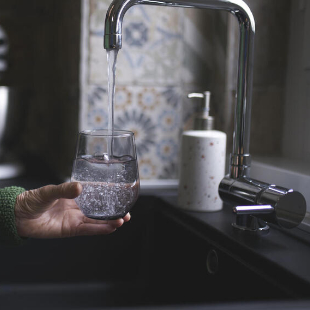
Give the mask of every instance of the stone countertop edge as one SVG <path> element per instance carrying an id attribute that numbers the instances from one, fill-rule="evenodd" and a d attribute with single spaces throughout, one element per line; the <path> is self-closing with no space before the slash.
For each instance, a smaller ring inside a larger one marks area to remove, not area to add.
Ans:
<path id="1" fill-rule="evenodd" d="M 308 301 L 265 301 L 261 302 L 236 302 L 225 304 L 214 304 L 192 305 L 171 305 L 167 306 L 133 307 L 112 307 L 104 308 L 104 310 L 166 310 L 273 310 L 277 309 L 282 310 L 309 310 L 310 302 Z M 98 308 L 94 309 L 88 309 L 80 309 L 83 310 L 99 310 Z"/>

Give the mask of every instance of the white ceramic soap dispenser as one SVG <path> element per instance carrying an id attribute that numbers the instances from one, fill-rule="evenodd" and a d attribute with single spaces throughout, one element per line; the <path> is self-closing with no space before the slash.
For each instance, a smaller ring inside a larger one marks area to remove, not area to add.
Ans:
<path id="1" fill-rule="evenodd" d="M 207 212 L 212 211 L 217 211 L 222 209 L 222 202 L 218 193 L 218 186 L 225 174 L 226 144 L 226 135 L 224 132 L 213 130 L 214 118 L 209 115 L 210 107 L 210 101 L 211 93 L 207 91 L 203 93 L 193 93 L 188 95 L 189 98 L 201 98 L 200 108 L 195 117 L 194 126 L 194 130 L 185 131 L 182 136 L 181 149 L 180 172 L 178 195 L 178 203 L 179 207 L 187 210 Z"/>

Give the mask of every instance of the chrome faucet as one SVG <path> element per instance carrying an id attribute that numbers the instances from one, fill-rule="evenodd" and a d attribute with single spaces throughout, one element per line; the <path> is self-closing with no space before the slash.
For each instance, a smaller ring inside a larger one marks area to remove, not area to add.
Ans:
<path id="1" fill-rule="evenodd" d="M 249 174 L 251 162 L 251 157 L 249 153 L 250 131 L 253 64 L 255 22 L 252 13 L 246 3 L 241 0 L 113 0 L 107 12 L 105 23 L 104 48 L 108 50 L 113 49 L 120 49 L 122 45 L 122 30 L 123 18 L 127 10 L 131 7 L 138 4 L 191 8 L 225 10 L 235 15 L 239 23 L 240 33 L 237 90 L 233 139 L 233 148 L 230 157 L 230 164 L 229 175 L 225 176 L 219 185 L 219 192 L 221 199 L 233 205 L 233 210 L 236 215 L 236 221 L 233 226 L 242 230 L 257 231 L 265 231 L 269 229 L 265 221 L 277 224 L 286 228 L 296 227 L 303 220 L 306 210 L 305 198 L 298 192 L 273 185 L 250 179 Z"/>

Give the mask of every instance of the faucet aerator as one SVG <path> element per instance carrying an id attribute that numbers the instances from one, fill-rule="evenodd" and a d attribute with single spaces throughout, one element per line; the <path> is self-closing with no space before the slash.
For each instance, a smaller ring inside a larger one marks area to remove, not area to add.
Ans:
<path id="1" fill-rule="evenodd" d="M 115 49 L 121 49 L 122 45 L 122 34 L 105 34 L 103 43 L 104 49 L 108 50 Z"/>

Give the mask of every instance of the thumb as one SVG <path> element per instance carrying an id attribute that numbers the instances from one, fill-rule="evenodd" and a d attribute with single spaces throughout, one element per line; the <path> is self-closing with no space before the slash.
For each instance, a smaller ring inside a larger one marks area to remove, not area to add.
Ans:
<path id="1" fill-rule="evenodd" d="M 58 185 L 48 185 L 35 190 L 35 191 L 42 203 L 50 203 L 54 201 L 55 200 L 62 198 L 69 199 L 73 199 L 80 195 L 82 191 L 82 186 L 80 183 L 76 182 L 68 182 Z"/>
<path id="2" fill-rule="evenodd" d="M 82 185 L 76 181 L 71 183 L 63 183 L 59 185 L 49 185 L 33 190 L 27 191 L 23 193 L 17 197 L 17 209 L 20 209 L 26 216 L 26 214 L 34 216 L 42 214 L 46 210 L 54 205 L 57 200 L 61 198 L 72 199 L 77 197 L 82 191 Z"/>

